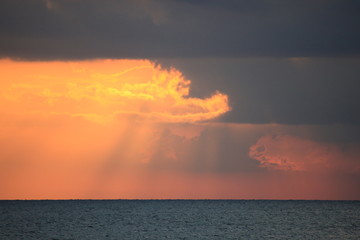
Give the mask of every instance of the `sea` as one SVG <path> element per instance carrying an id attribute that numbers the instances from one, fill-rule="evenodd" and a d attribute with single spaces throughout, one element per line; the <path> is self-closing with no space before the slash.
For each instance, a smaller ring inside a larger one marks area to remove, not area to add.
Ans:
<path id="1" fill-rule="evenodd" d="M 290 200 L 1 200 L 0 205 L 0 240 L 41 239 L 59 240 L 82 239 L 189 239 L 327 239 L 360 239 L 360 201 L 312 201 Z"/>

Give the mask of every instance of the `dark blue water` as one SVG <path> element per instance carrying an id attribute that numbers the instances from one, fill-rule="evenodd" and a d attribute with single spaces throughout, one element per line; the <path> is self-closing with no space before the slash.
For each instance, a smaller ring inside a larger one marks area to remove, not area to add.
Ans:
<path id="1" fill-rule="evenodd" d="M 102 200 L 95 201 L 86 200 L 68 200 L 64 201 L 0 201 L 0 239 L 360 239 L 360 201 L 287 201 L 237 200 L 232 201 L 222 200 Z"/>

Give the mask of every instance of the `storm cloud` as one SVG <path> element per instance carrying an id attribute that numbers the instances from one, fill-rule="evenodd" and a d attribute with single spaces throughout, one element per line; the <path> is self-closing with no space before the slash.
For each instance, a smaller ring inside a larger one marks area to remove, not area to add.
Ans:
<path id="1" fill-rule="evenodd" d="M 286 59 L 270 58 L 241 58 L 235 59 L 213 58 L 211 59 L 161 59 L 157 61 L 166 66 L 173 66 L 182 71 L 188 79 L 194 79 L 190 94 L 196 96 L 210 96 L 215 89 L 228 94 L 231 111 L 221 118 L 222 121 L 248 123 L 312 124 L 360 124 L 360 97 L 358 93 L 360 72 L 360 58 L 290 58 Z"/>
<path id="2" fill-rule="evenodd" d="M 338 0 L 324 1 L 319 0 L 273 1 L 264 0 L 248 1 L 229 0 L 225 1 L 157 0 L 125 0 L 121 1 L 67 0 L 2 0 L 0 4 L 0 57 L 42 60 L 57 59 L 126 58 L 193 57 L 311 57 L 360 56 L 360 32 L 358 31 L 360 19 L 360 2 L 355 0 L 343 1 Z"/>

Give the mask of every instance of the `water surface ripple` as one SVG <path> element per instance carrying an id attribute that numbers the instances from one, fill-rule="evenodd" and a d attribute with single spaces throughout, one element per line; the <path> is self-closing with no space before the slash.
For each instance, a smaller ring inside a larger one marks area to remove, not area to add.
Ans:
<path id="1" fill-rule="evenodd" d="M 308 201 L 246 200 L 50 200 L 28 201 L 10 201 L 0 201 L 0 239 L 57 239 L 61 240 L 80 239 L 200 239 L 355 239 L 360 239 L 360 201 Z"/>

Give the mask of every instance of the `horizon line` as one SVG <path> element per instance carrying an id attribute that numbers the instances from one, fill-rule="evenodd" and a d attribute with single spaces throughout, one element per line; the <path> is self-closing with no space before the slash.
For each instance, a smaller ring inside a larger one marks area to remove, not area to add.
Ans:
<path id="1" fill-rule="evenodd" d="M 55 199 L 0 199 L 0 201 L 360 201 L 360 199 L 270 199 L 264 198 L 244 199 L 240 199 L 242 198 L 236 199 L 226 199 L 218 198 L 214 199 L 210 198 L 197 199 L 185 198 L 145 198 L 144 199 L 138 198 L 102 198 L 92 198 L 94 199 L 88 198 L 90 199 L 82 198 L 77 199 L 65 198 L 61 199 L 61 198 L 57 199 L 53 198 Z"/>

